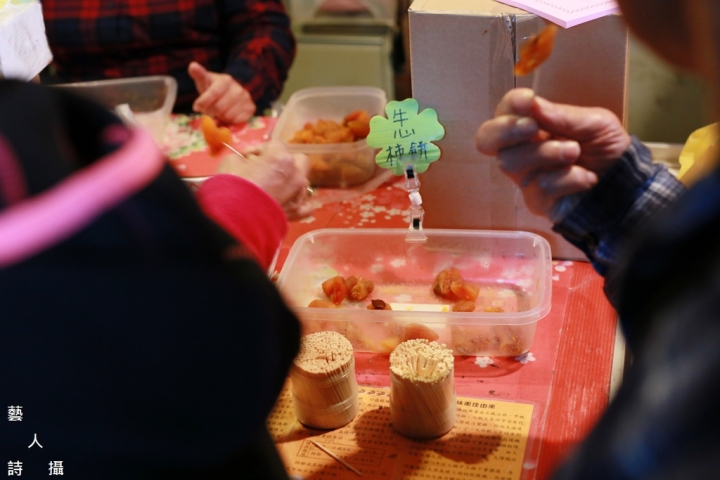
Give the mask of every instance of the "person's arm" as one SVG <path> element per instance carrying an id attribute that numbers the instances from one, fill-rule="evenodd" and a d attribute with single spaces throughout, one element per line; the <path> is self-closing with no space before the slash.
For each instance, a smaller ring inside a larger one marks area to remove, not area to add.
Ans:
<path id="1" fill-rule="evenodd" d="M 596 270 L 605 277 L 619 258 L 619 248 L 647 219 L 676 199 L 686 189 L 663 166 L 652 163 L 650 152 L 638 140 L 631 137 L 614 114 L 606 109 L 557 104 L 538 97 L 528 88 L 509 91 L 497 107 L 496 116 L 480 125 L 476 137 L 477 149 L 484 154 L 496 156 L 501 170 L 518 185 L 531 212 L 548 217 L 555 225 L 555 230 L 584 251 Z M 613 287 L 606 282 L 606 293 L 614 304 L 617 300 Z"/>
<path id="2" fill-rule="evenodd" d="M 271 103 L 279 97 L 295 54 L 295 39 L 290 29 L 290 21 L 280 0 L 230 0 L 217 3 L 220 15 L 223 20 L 223 36 L 229 40 L 230 48 L 225 71 L 238 81 L 250 94 L 260 112 L 269 107 Z"/>
<path id="3" fill-rule="evenodd" d="M 231 154 L 222 162 L 220 172 L 203 182 L 196 196 L 205 213 L 251 251 L 264 269 L 268 269 L 275 253 L 286 233 L 288 220 L 299 220 L 311 214 L 315 208 L 309 201 L 307 185 L 308 158 L 304 155 L 292 155 L 280 143 L 272 142 L 266 145 L 261 157 L 242 160 Z"/>
<path id="4" fill-rule="evenodd" d="M 615 212 L 620 229 L 630 230 L 632 222 L 644 225 L 641 232 L 623 245 L 624 259 L 617 262 L 617 268 L 608 268 L 605 291 L 614 296 L 626 343 L 633 356 L 632 366 L 623 372 L 622 384 L 614 398 L 591 432 L 553 476 L 554 480 L 706 479 L 715 478 L 720 467 L 720 441 L 711 426 L 719 423 L 717 405 L 720 400 L 717 380 L 720 363 L 718 344 L 720 337 L 720 256 L 716 245 L 720 225 L 720 177 L 716 169 L 685 192 L 665 170 L 641 160 L 639 166 L 624 157 L 613 176 L 617 176 L 612 193 L 619 196 L 616 209 L 605 212 L 598 220 L 610 225 Z M 660 210 L 662 214 L 650 220 L 646 213 Z M 632 189 L 638 189 L 630 202 Z M 681 194 L 671 205 L 666 204 Z"/>
<path id="5" fill-rule="evenodd" d="M 282 208 L 269 194 L 249 180 L 231 174 L 218 174 L 204 181 L 197 192 L 196 197 L 203 211 L 251 252 L 262 268 L 267 271 L 287 231 L 288 223 Z"/>
<path id="6" fill-rule="evenodd" d="M 597 272 L 604 276 L 615 263 L 621 246 L 627 242 L 628 237 L 656 213 L 663 210 L 685 191 L 685 187 L 663 165 L 652 163 L 651 153 L 637 138 L 633 138 L 629 147 L 601 178 L 592 189 L 575 197 L 574 206 L 553 228 L 585 253 Z M 611 301 L 615 296 L 608 292 Z"/>

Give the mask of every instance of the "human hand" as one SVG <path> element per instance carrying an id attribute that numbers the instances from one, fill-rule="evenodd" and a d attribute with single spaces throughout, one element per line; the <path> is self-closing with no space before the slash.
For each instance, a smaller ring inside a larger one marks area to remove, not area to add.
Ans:
<path id="1" fill-rule="evenodd" d="M 221 123 L 234 124 L 245 122 L 255 114 L 256 107 L 248 91 L 244 88 L 229 74 L 210 72 L 197 62 L 191 62 L 188 67 L 188 73 L 194 81 L 197 89 L 200 94 L 193 104 L 193 110 L 217 118 Z"/>
<path id="2" fill-rule="evenodd" d="M 498 157 L 500 169 L 520 187 L 527 205 L 531 212 L 552 218 L 556 216 L 560 200 L 564 197 L 591 189 L 628 147 L 631 140 L 618 118 L 610 111 L 602 108 L 582 107 L 554 103 L 537 96 L 530 89 L 515 89 L 507 93 L 498 105 L 495 117 L 483 123 L 476 132 L 476 146 L 481 153 Z"/>
<path id="3" fill-rule="evenodd" d="M 227 173 L 239 176 L 256 184 L 277 201 L 283 209 L 289 221 L 299 220 L 308 216 L 314 211 L 314 207 L 310 201 L 310 191 L 308 187 L 307 175 L 309 171 L 309 162 L 307 156 L 302 154 L 292 155 L 280 142 L 270 142 L 259 157 L 251 156 L 247 159 L 241 159 L 236 154 L 225 157 L 218 168 L 218 173 Z"/>

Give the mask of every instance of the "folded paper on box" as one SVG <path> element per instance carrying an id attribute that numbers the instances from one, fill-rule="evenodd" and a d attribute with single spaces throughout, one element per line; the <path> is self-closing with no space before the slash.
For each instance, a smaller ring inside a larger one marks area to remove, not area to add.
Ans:
<path id="1" fill-rule="evenodd" d="M 13 78 L 27 81 L 32 79 L 42 71 L 52 60 L 52 55 L 46 37 L 41 5 L 37 0 L 25 1 L 10 1 L 4 2 L 0 1 L 0 77 Z"/>
<path id="2" fill-rule="evenodd" d="M 569 28 L 574 26 L 597 18 L 619 12 L 618 4 L 613 0 L 497 0 L 503 3 L 526 10 L 555 23 L 565 28 Z"/>
<path id="3" fill-rule="evenodd" d="M 582 106 L 598 106 L 611 110 L 624 122 L 626 113 L 627 29 L 619 15 L 610 15 L 567 29 L 559 29 L 551 57 L 531 75 L 516 77 L 513 71 L 522 39 L 535 35 L 545 26 L 546 21 L 534 14 L 491 0 L 415 0 L 409 10 L 412 86 L 413 96 L 423 107 L 435 109 L 447 135 L 437 143 L 442 155 L 421 177 L 425 227 L 431 228 L 455 228 L 529 231 L 543 236 L 549 241 L 554 258 L 586 259 L 582 253 L 553 231 L 549 220 L 529 212 L 520 191 L 500 170 L 496 158 L 479 154 L 475 146 L 475 134 L 481 124 L 494 116 L 497 105 L 507 92 L 516 87 L 533 87 L 537 94 L 552 101 Z"/>

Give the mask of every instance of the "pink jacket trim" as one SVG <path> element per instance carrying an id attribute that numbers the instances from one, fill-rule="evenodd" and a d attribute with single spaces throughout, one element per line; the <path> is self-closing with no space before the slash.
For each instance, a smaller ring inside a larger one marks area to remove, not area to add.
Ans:
<path id="1" fill-rule="evenodd" d="M 148 133 L 138 129 L 132 131 L 130 138 L 121 148 L 76 173 L 51 189 L 17 204 L 0 213 L 0 268 L 23 261 L 70 237 L 91 223 L 98 217 L 147 185 L 161 172 L 165 163 L 163 156 Z"/>

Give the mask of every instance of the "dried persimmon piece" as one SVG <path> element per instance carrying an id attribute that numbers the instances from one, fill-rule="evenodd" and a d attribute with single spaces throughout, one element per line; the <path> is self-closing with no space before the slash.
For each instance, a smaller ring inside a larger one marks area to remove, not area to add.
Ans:
<path id="1" fill-rule="evenodd" d="M 370 117 L 367 111 L 363 110 L 356 110 L 347 115 L 344 119 L 344 122 L 347 123 L 351 121 L 360 121 L 365 123 L 369 123 Z"/>
<path id="2" fill-rule="evenodd" d="M 457 300 L 458 298 L 452 290 L 452 283 L 464 283 L 464 280 L 458 270 L 454 268 L 449 268 L 441 271 L 437 276 L 433 284 L 432 290 L 437 296 L 453 300 Z"/>
<path id="3" fill-rule="evenodd" d="M 338 306 L 332 302 L 328 300 L 318 299 L 316 299 L 311 301 L 308 305 L 309 308 L 338 308 Z"/>
<path id="4" fill-rule="evenodd" d="M 206 115 L 203 115 L 201 121 L 201 131 L 206 142 L 210 150 L 211 155 L 217 155 L 223 148 L 225 144 L 229 144 L 232 139 L 232 135 L 230 131 L 227 127 L 218 127 L 214 120 L 210 117 Z"/>
<path id="5" fill-rule="evenodd" d="M 504 313 L 505 311 L 502 307 L 492 306 L 484 308 L 483 312 L 496 313 Z"/>
<path id="6" fill-rule="evenodd" d="M 403 337 L 403 341 L 415 339 L 425 339 L 429 341 L 435 341 L 439 338 L 439 334 L 430 328 L 424 325 L 416 323 L 412 323 L 407 325 Z"/>
<path id="7" fill-rule="evenodd" d="M 348 297 L 349 291 L 344 279 L 342 276 L 335 276 L 322 283 L 322 290 L 334 304 L 338 305 Z"/>
<path id="8" fill-rule="evenodd" d="M 352 120 L 347 123 L 347 127 L 352 134 L 355 140 L 365 139 L 370 133 L 370 128 L 369 123 L 363 122 L 356 120 Z"/>
<path id="9" fill-rule="evenodd" d="M 370 123 L 370 116 L 366 110 L 357 110 L 348 115 L 344 119 L 344 125 L 348 127 L 354 136 L 355 140 L 363 139 L 367 137 L 370 131 L 369 121 Z"/>
<path id="10" fill-rule="evenodd" d="M 520 46 L 520 57 L 514 68 L 515 75 L 523 76 L 529 74 L 550 57 L 554 44 L 554 40 L 558 30 L 558 26 L 554 24 L 550 23 L 537 34 L 531 37 L 524 43 Z"/>
<path id="11" fill-rule="evenodd" d="M 353 290 L 352 289 L 358 282 L 358 278 L 354 276 L 350 276 L 345 279 L 345 281 L 347 286 L 349 290 Z"/>
<path id="12" fill-rule="evenodd" d="M 452 306 L 452 312 L 473 312 L 475 309 L 475 303 L 472 301 L 464 300 L 457 303 Z"/>
<path id="13" fill-rule="evenodd" d="M 350 295 L 351 299 L 358 301 L 365 299 L 374 289 L 374 284 L 373 282 L 362 277 L 359 277 L 351 288 L 350 291 Z"/>
<path id="14" fill-rule="evenodd" d="M 475 285 L 463 281 L 459 282 L 457 281 L 451 283 L 450 288 L 454 295 L 460 300 L 472 301 L 473 302 L 476 300 L 479 294 L 479 287 Z"/>
<path id="15" fill-rule="evenodd" d="M 344 117 L 341 123 L 333 120 L 327 120 L 319 119 L 314 123 L 307 121 L 301 130 L 296 131 L 289 143 L 306 144 L 322 144 L 351 143 L 366 138 L 370 130 L 369 124 L 370 120 L 370 116 L 368 112 L 364 110 L 356 110 Z"/>

